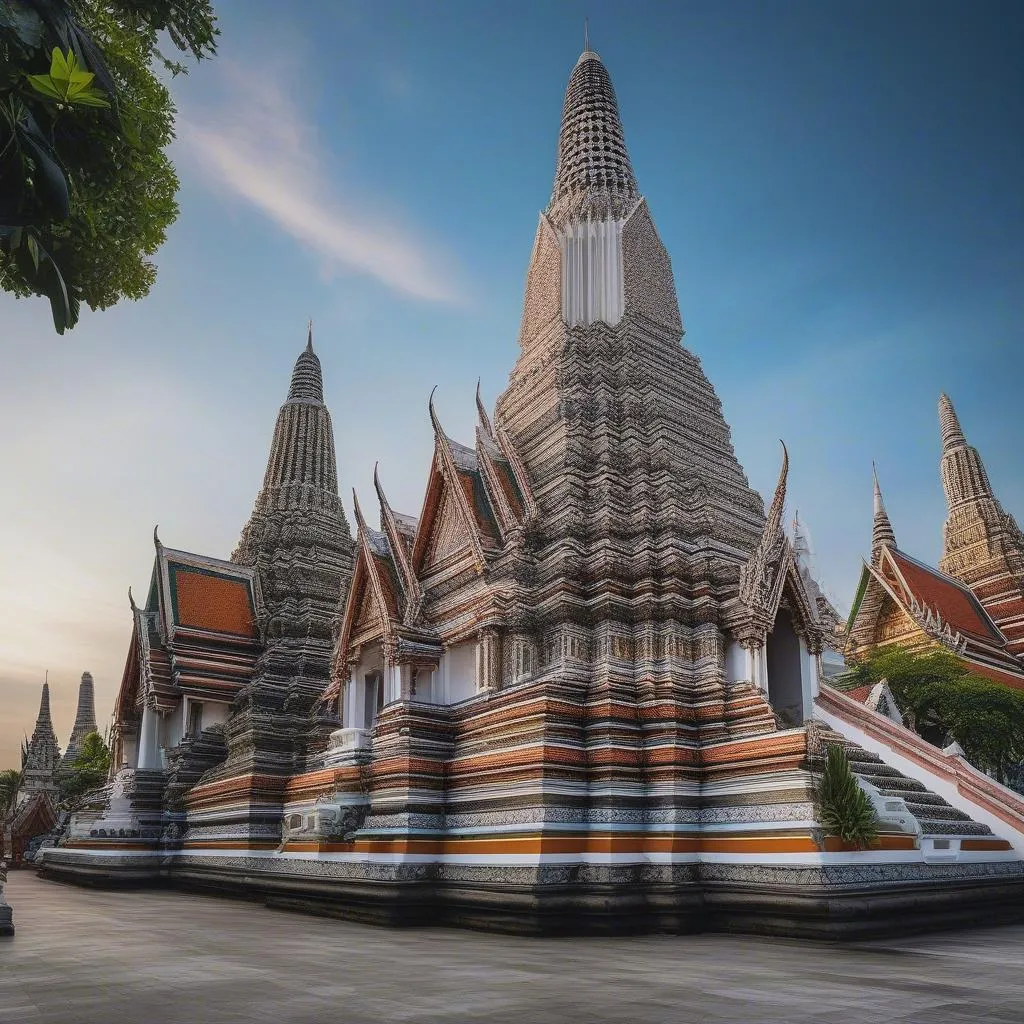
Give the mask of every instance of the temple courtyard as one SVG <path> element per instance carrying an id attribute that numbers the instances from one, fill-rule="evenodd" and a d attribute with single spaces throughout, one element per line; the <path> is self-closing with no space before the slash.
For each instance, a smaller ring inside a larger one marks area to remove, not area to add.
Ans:
<path id="1" fill-rule="evenodd" d="M 41 881 L 28 872 L 12 872 L 6 894 L 15 911 L 16 937 L 0 941 L 0 1022 L 15 1024 L 228 1024 L 232 1022 L 550 1022 L 831 1022 L 1020 1022 L 1024 1017 L 1024 926 L 944 933 L 910 939 L 841 945 L 720 935 L 539 940 L 444 929 L 391 930 L 274 910 L 238 901 L 157 891 L 99 892 Z"/>

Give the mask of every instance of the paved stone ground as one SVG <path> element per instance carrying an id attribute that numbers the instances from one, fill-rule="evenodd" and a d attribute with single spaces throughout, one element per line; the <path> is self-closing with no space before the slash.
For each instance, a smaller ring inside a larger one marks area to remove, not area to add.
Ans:
<path id="1" fill-rule="evenodd" d="M 18 934 L 0 941 L 0 1023 L 5 1024 L 284 1024 L 391 1022 L 526 1024 L 533 1022 L 644 1024 L 653 1022 L 873 1024 L 877 1022 L 1024 1022 L 1024 925 L 903 940 L 838 946 L 786 940 L 719 935 L 537 940 L 443 929 L 396 931 L 266 909 L 258 905 L 174 892 L 105 893 L 44 882 L 25 871 L 11 873 L 8 890 Z"/>

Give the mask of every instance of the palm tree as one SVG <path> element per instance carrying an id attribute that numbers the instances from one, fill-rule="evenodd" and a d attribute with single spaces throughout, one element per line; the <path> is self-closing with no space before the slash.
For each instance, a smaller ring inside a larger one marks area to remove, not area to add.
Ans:
<path id="1" fill-rule="evenodd" d="M 0 819 L 6 817 L 13 809 L 22 781 L 22 774 L 20 770 L 14 769 L 0 771 Z"/>

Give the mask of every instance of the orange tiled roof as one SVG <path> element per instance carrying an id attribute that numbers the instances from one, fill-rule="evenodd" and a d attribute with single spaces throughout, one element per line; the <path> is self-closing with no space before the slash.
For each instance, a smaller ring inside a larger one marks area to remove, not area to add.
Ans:
<path id="1" fill-rule="evenodd" d="M 249 587 L 244 580 L 226 578 L 178 566 L 175 573 L 175 586 L 177 597 L 177 623 L 185 626 L 255 638 L 256 633 Z"/>
<path id="2" fill-rule="evenodd" d="M 874 684 L 865 684 L 846 691 L 846 696 L 862 704 L 865 704 L 874 687 Z"/>
<path id="3" fill-rule="evenodd" d="M 921 604 L 938 612 L 951 629 L 999 643 L 1004 639 L 989 621 L 980 604 L 970 591 L 953 580 L 933 570 L 895 549 L 890 549 L 890 553 L 907 585 Z"/>

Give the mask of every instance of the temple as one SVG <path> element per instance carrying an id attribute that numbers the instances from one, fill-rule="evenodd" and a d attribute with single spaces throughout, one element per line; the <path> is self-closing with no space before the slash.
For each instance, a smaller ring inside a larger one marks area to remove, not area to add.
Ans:
<path id="1" fill-rule="evenodd" d="M 1024 802 L 926 744 L 877 708 L 851 699 L 822 682 L 823 650 L 837 647 L 837 616 L 813 580 L 804 544 L 784 529 L 789 453 L 781 445 L 778 480 L 768 505 L 746 480 L 714 388 L 687 347 L 670 262 L 634 173 L 611 80 L 599 56 L 587 48 L 573 68 L 564 100 L 552 197 L 537 222 L 519 331 L 519 358 L 493 412 L 477 397 L 476 437 L 460 441 L 446 432 L 433 395 L 424 403 L 434 448 L 420 514 L 394 508 L 386 495 L 387 466 L 356 499 L 354 544 L 339 504 L 330 426 L 313 346 L 300 356 L 275 435 L 263 488 L 231 564 L 158 549 L 151 595 L 137 619 L 116 718 L 124 762 L 107 791 L 42 858 L 45 876 L 110 884 L 151 880 L 257 896 L 272 904 L 389 923 L 447 923 L 526 932 L 727 929 L 819 936 L 853 936 L 1019 913 L 1024 897 Z M 827 745 L 842 743 L 880 820 L 880 835 L 870 850 L 850 849 L 823 828 L 817 790 Z M 187 737 L 193 701 L 201 704 L 196 742 Z M 188 580 L 205 597 L 182 601 L 182 579 Z"/>
<path id="2" fill-rule="evenodd" d="M 901 550 L 884 504 L 877 473 L 874 482 L 871 562 L 864 564 L 847 630 L 846 653 L 855 659 L 888 644 L 915 650 L 946 649 L 963 659 L 970 670 L 1011 687 L 1024 689 L 1024 535 L 994 497 L 983 462 L 975 448 L 968 446 L 951 402 L 944 393 L 938 402 L 942 449 L 941 472 L 949 513 L 944 528 L 943 555 L 936 570 Z"/>
<path id="3" fill-rule="evenodd" d="M 24 744 L 22 752 L 21 784 L 13 805 L 6 818 L 0 821 L 0 859 L 8 858 L 15 867 L 21 864 L 34 839 L 47 833 L 54 827 L 58 820 L 57 802 L 58 792 L 56 774 L 61 763 L 61 753 L 52 723 L 48 682 L 44 682 L 37 719 L 31 738 Z"/>

